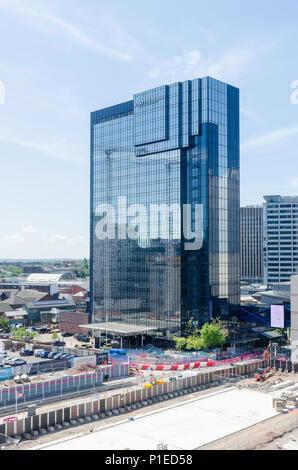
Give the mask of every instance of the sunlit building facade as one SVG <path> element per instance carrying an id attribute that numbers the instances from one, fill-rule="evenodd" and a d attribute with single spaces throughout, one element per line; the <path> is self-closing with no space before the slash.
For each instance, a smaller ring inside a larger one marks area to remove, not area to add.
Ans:
<path id="1" fill-rule="evenodd" d="M 227 319 L 240 304 L 240 213 L 239 190 L 239 89 L 207 77 L 160 87 L 134 95 L 133 100 L 91 113 L 91 303 L 93 322 L 121 322 L 155 327 L 168 338 L 181 333 L 189 319 L 193 318 L 199 324 L 219 316 Z M 185 243 L 192 238 L 185 236 L 184 205 L 190 207 L 190 231 L 196 234 L 197 222 L 196 206 L 200 207 L 200 225 L 201 241 L 200 245 Z M 147 227 L 138 228 L 136 236 L 127 236 L 136 203 L 146 209 Z M 98 227 L 104 222 L 103 205 L 115 208 L 109 215 L 110 224 L 106 237 L 100 236 Z M 162 204 L 173 209 L 169 216 L 168 236 L 162 236 L 164 222 L 157 208 Z"/>

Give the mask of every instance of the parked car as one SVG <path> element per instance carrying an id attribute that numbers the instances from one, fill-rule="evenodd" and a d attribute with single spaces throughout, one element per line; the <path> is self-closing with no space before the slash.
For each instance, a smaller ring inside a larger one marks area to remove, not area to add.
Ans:
<path id="1" fill-rule="evenodd" d="M 9 339 L 10 335 L 9 334 L 5 334 L 3 333 L 1 334 L 0 335 L 0 339 Z"/>
<path id="2" fill-rule="evenodd" d="M 43 352 L 45 350 L 41 349 L 36 349 L 34 352 L 34 356 L 37 357 L 39 357 L 39 353 Z"/>
<path id="3" fill-rule="evenodd" d="M 64 353 L 66 354 L 62 354 L 59 359 L 61 360 L 64 359 L 70 359 L 72 356 L 68 354 Z"/>
<path id="4" fill-rule="evenodd" d="M 55 353 L 52 358 L 53 360 L 57 360 L 60 359 L 63 354 L 64 353 Z"/>
<path id="5" fill-rule="evenodd" d="M 55 346 L 62 347 L 66 345 L 67 344 L 63 341 L 55 340 L 57 341 L 52 342 L 52 346 Z"/>
<path id="6" fill-rule="evenodd" d="M 58 353 L 56 352 L 50 352 L 48 356 L 49 360 L 50 359 L 54 358 L 52 357 Z"/>
<path id="7" fill-rule="evenodd" d="M 39 334 L 47 334 L 52 332 L 52 331 L 49 327 L 45 326 L 46 327 L 38 327 L 36 328 L 36 332 Z"/>
<path id="8" fill-rule="evenodd" d="M 10 362 L 13 358 L 9 356 L 7 357 L 3 360 L 3 364 L 5 365 L 9 365 L 9 360 Z"/>
<path id="9" fill-rule="evenodd" d="M 80 334 L 76 334 L 75 337 L 78 341 L 82 342 L 87 343 L 89 340 L 88 336 Z"/>
<path id="10" fill-rule="evenodd" d="M 34 355 L 34 351 L 33 350 L 23 349 L 25 350 L 21 350 L 19 354 L 21 355 L 19 356 L 32 356 Z"/>
<path id="11" fill-rule="evenodd" d="M 62 332 L 62 337 L 72 337 L 73 335 L 73 333 L 68 332 L 64 332 L 63 334 Z"/>
<path id="12" fill-rule="evenodd" d="M 14 358 L 9 361 L 9 365 L 14 366 L 21 366 L 26 364 L 28 363 L 24 360 L 20 358 Z"/>
<path id="13" fill-rule="evenodd" d="M 46 350 L 42 351 L 38 354 L 38 357 L 43 358 L 48 358 L 50 352 L 48 351 L 44 351 Z"/>

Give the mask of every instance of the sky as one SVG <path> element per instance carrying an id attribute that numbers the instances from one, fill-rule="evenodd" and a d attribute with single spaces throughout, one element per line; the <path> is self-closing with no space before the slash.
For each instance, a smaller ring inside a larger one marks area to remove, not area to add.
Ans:
<path id="1" fill-rule="evenodd" d="M 236 0 L 214 0 L 210 2 L 198 0 L 137 0 L 0 0 L 0 149 L 1 177 L 0 258 L 81 258 L 89 255 L 89 135 L 91 111 L 132 99 L 134 93 L 161 85 L 208 75 L 239 87 L 241 94 L 241 201 L 243 205 L 262 204 L 264 194 L 298 195 L 298 105 L 293 104 L 291 84 L 298 79 L 298 0 L 240 2 Z"/>

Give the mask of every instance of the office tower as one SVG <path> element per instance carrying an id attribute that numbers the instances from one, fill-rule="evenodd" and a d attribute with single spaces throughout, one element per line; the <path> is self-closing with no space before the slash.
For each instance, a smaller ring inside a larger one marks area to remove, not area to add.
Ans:
<path id="1" fill-rule="evenodd" d="M 239 89 L 206 76 L 206 78 L 166 85 L 134 95 L 133 100 L 94 112 L 91 116 L 91 303 L 94 322 L 118 322 L 156 327 L 160 334 L 170 338 L 184 330 L 185 325 L 192 317 L 199 325 L 218 316 L 226 319 L 240 303 L 240 214 L 239 191 Z M 136 236 L 127 235 L 136 203 L 143 223 Z M 158 204 L 170 208 L 168 228 L 164 212 L 158 210 Z M 106 238 L 101 235 L 103 220 L 110 220 L 106 227 Z M 107 206 L 105 215 L 102 204 Z M 192 239 L 189 232 L 196 234 Z"/>
<path id="2" fill-rule="evenodd" d="M 249 206 L 240 208 L 241 232 L 241 279 L 248 282 L 263 282 L 264 273 L 263 266 L 263 206 Z"/>
<path id="3" fill-rule="evenodd" d="M 264 206 L 264 282 L 270 284 L 284 282 L 289 282 L 292 275 L 298 273 L 298 197 L 283 197 L 278 195 L 276 196 L 264 196 L 265 201 Z"/>

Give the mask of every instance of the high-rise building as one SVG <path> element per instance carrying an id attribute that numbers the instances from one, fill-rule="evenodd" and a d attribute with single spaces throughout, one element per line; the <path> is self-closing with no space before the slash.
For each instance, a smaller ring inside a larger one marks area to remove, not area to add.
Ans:
<path id="1" fill-rule="evenodd" d="M 292 358 L 292 362 L 296 364 L 298 363 L 298 276 L 293 276 L 291 279 L 291 341 L 292 349 L 291 353 Z"/>
<path id="2" fill-rule="evenodd" d="M 168 337 L 181 332 L 191 317 L 200 324 L 218 316 L 227 318 L 240 303 L 240 221 L 239 166 L 239 89 L 208 77 L 160 87 L 134 95 L 133 100 L 94 112 L 91 116 L 91 305 L 94 322 L 119 322 L 155 327 Z M 140 222 L 138 229 L 132 230 L 136 217 Z"/>
<path id="3" fill-rule="evenodd" d="M 278 195 L 276 196 L 264 196 L 265 201 L 264 208 L 264 282 L 268 284 L 284 282 L 289 282 L 292 275 L 298 273 L 298 197 L 283 197 Z"/>
<path id="4" fill-rule="evenodd" d="M 263 282 L 264 273 L 263 264 L 263 206 L 249 206 L 241 208 L 241 214 L 240 218 L 241 222 L 241 279 L 248 282 Z"/>

